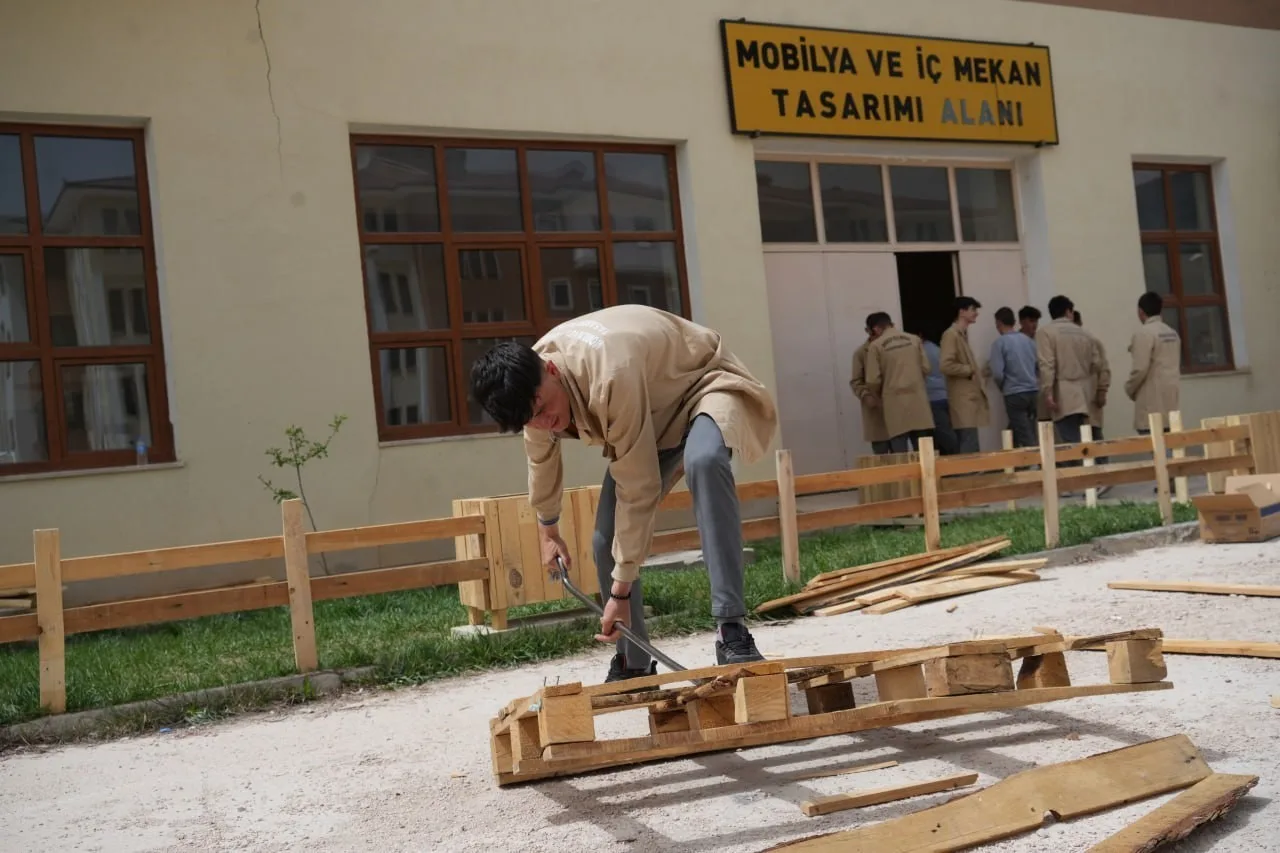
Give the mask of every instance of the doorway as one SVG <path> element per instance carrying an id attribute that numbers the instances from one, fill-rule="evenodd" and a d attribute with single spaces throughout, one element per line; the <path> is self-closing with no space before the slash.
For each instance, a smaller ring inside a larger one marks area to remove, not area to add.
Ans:
<path id="1" fill-rule="evenodd" d="M 957 277 L 957 252 L 900 252 L 895 253 L 899 302 L 902 311 L 901 329 L 938 344 L 942 334 L 954 320 L 954 301 L 959 292 Z"/>

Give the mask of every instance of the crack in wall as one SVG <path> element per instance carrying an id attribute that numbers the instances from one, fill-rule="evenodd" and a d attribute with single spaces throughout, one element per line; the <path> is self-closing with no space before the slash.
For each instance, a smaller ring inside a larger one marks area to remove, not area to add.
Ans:
<path id="1" fill-rule="evenodd" d="M 254 8 L 259 38 L 262 45 L 266 67 L 266 74 L 267 92 L 271 110 L 276 125 L 277 157 L 282 180 L 284 175 L 282 147 L 282 126 L 274 95 L 272 76 L 273 69 L 271 57 L 264 30 L 261 12 L 261 0 L 255 0 Z"/>

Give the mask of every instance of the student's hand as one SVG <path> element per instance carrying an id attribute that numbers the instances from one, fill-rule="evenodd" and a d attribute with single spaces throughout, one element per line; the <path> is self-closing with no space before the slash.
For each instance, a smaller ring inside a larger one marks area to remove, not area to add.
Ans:
<path id="1" fill-rule="evenodd" d="M 1045 397 L 1046 406 L 1050 412 L 1054 412 L 1058 411 L 1058 405 L 1052 394 L 1046 394 Z"/>
<path id="2" fill-rule="evenodd" d="M 1096 394 L 1095 403 L 1098 408 L 1104 408 L 1106 404 L 1107 398 L 1107 394 L 1102 392 Z"/>
<path id="3" fill-rule="evenodd" d="M 603 642 L 617 642 L 622 636 L 615 623 L 620 622 L 629 628 L 630 601 L 626 599 L 621 600 L 614 598 L 610 595 L 605 604 L 601 618 L 601 632 L 594 636 L 596 640 Z M 620 595 L 629 595 L 631 591 L 631 585 L 615 581 L 611 591 Z"/>
<path id="4" fill-rule="evenodd" d="M 881 404 L 880 398 L 874 394 L 868 393 L 864 399 L 868 406 L 872 408 L 879 408 Z"/>
<path id="5" fill-rule="evenodd" d="M 549 574 L 557 574 L 556 556 L 558 556 L 563 560 L 566 570 L 572 569 L 572 563 L 567 546 L 559 533 L 557 525 L 545 526 L 539 525 L 539 531 L 540 549 L 542 561 Z"/>

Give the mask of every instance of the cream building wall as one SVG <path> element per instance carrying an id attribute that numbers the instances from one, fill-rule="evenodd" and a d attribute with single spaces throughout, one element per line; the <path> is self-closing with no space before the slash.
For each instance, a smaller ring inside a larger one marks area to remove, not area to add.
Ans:
<path id="1" fill-rule="evenodd" d="M 1187 416 L 1280 406 L 1280 389 L 1265 369 L 1277 360 L 1280 192 L 1280 33 L 994 0 L 862 2 L 835 0 L 649 0 L 465 0 L 218 0 L 7 0 L 0 35 L 0 120 L 122 123 L 146 127 L 170 397 L 179 463 L 162 469 L 0 479 L 0 562 L 29 559 L 32 528 L 61 527 L 65 555 L 76 555 L 270 534 L 279 529 L 278 514 L 256 477 L 269 472 L 264 452 L 292 422 L 318 432 L 336 411 L 351 416 L 327 458 L 308 470 L 308 489 L 322 527 L 448 515 L 453 497 L 515 492 L 525 485 L 520 442 L 513 438 L 465 438 L 379 446 L 375 425 L 349 144 L 352 131 L 675 142 L 694 319 L 723 330 L 729 344 L 772 387 L 774 373 L 750 139 L 730 135 L 717 20 L 722 17 L 947 37 L 1050 44 L 1062 146 L 1025 152 L 1028 179 L 1041 183 L 1040 231 L 1026 238 L 1030 300 L 1041 305 L 1057 290 L 1071 293 L 1106 342 L 1120 377 L 1142 277 L 1130 165 L 1135 157 L 1221 158 L 1219 209 L 1235 226 L 1225 237 L 1237 358 L 1255 371 L 1184 381 Z M 604 466 L 596 451 L 569 453 L 568 485 L 597 482 Z M 1116 392 L 1106 414 L 1112 435 L 1129 425 L 1127 402 Z M 768 461 L 741 475 L 769 477 Z"/>

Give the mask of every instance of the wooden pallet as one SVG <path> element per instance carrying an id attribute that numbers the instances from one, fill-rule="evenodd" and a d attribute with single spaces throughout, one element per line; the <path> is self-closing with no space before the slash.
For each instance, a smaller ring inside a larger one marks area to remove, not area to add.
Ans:
<path id="1" fill-rule="evenodd" d="M 1103 635 L 1067 638 L 1056 632 L 974 640 L 940 646 L 785 659 L 659 674 L 616 683 L 585 686 L 579 683 L 546 686 L 530 696 L 512 701 L 490 722 L 493 771 L 500 786 L 702 753 L 809 739 L 975 713 L 1015 708 L 1079 697 L 1168 689 L 1160 629 L 1142 629 Z M 1072 686 L 1064 653 L 1104 645 L 1108 653 L 1110 684 Z M 648 715 L 649 732 L 646 736 L 597 739 L 596 715 L 637 710 Z M 878 701 L 855 708 L 851 679 L 874 678 Z M 808 713 L 793 713 L 791 690 L 803 693 Z"/>

